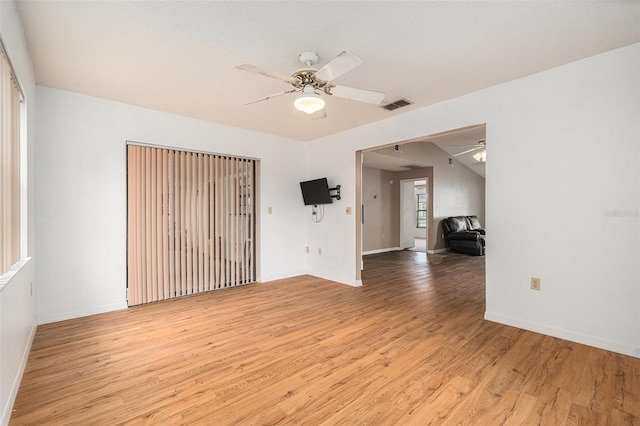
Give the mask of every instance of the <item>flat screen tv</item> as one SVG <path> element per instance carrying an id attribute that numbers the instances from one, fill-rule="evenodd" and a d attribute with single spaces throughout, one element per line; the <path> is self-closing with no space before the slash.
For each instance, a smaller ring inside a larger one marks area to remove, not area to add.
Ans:
<path id="1" fill-rule="evenodd" d="M 310 205 L 329 204 L 333 202 L 329 190 L 327 178 L 322 178 L 303 182 L 300 182 L 300 185 L 305 205 Z"/>

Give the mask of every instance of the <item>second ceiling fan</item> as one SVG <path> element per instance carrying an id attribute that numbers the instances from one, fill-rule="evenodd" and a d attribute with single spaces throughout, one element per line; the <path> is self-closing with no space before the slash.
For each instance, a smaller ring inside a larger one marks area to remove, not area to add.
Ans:
<path id="1" fill-rule="evenodd" d="M 314 67 L 319 58 L 315 52 L 303 52 L 298 59 L 305 66 L 293 72 L 290 76 L 263 70 L 253 65 L 243 64 L 235 67 L 241 70 L 256 73 L 283 81 L 290 84 L 294 88 L 247 102 L 242 105 L 246 105 L 267 100 L 275 97 L 291 93 L 299 93 L 294 100 L 295 108 L 307 114 L 313 114 L 324 109 L 325 102 L 317 92 L 351 100 L 377 105 L 381 103 L 384 98 L 385 94 L 381 92 L 331 84 L 335 79 L 352 70 L 364 62 L 348 52 L 343 51 L 331 61 L 318 69 Z"/>
<path id="2" fill-rule="evenodd" d="M 455 157 L 461 156 L 478 150 L 472 157 L 478 162 L 486 162 L 486 138 L 482 138 L 477 144 L 471 145 L 458 146 L 454 148 L 470 148 L 452 156 Z"/>

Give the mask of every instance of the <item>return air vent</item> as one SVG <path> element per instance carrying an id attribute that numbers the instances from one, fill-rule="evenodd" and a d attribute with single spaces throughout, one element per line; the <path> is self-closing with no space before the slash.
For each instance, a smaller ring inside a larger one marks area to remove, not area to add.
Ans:
<path id="1" fill-rule="evenodd" d="M 407 100 L 403 98 L 401 99 L 396 101 L 382 106 L 382 108 L 390 111 L 407 106 L 412 104 L 413 102 Z"/>

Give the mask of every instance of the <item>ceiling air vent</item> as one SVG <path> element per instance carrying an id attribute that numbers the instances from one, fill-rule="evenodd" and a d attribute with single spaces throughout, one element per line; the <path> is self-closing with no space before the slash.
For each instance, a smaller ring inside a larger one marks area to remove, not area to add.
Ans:
<path id="1" fill-rule="evenodd" d="M 407 100 L 403 98 L 401 99 L 396 101 L 382 106 L 382 108 L 390 111 L 407 106 L 412 104 L 413 102 Z"/>

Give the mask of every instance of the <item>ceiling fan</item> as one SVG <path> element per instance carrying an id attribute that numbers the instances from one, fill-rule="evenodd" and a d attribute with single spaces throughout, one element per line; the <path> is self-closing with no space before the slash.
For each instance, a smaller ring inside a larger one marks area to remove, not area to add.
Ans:
<path id="1" fill-rule="evenodd" d="M 471 148 L 457 154 L 453 155 L 453 157 L 457 157 L 471 152 L 478 151 L 472 156 L 477 162 L 482 163 L 486 162 L 486 138 L 482 138 L 477 144 L 471 145 L 457 146 L 452 148 Z"/>
<path id="2" fill-rule="evenodd" d="M 344 51 L 319 69 L 314 67 L 320 57 L 314 52 L 304 52 L 297 57 L 304 67 L 293 72 L 290 76 L 263 70 L 255 66 L 247 64 L 237 65 L 237 69 L 260 74 L 267 77 L 278 79 L 290 84 L 294 88 L 247 102 L 241 105 L 246 105 L 268 100 L 275 97 L 291 93 L 299 93 L 294 100 L 294 107 L 307 114 L 313 114 L 324 109 L 325 101 L 315 91 L 338 97 L 376 105 L 380 104 L 386 94 L 380 92 L 331 84 L 335 79 L 352 70 L 364 62 L 348 52 Z"/>

